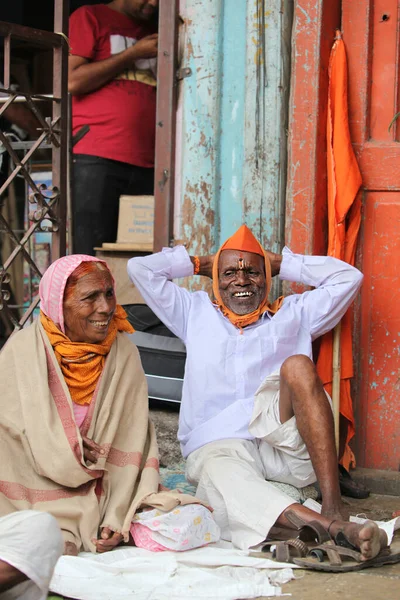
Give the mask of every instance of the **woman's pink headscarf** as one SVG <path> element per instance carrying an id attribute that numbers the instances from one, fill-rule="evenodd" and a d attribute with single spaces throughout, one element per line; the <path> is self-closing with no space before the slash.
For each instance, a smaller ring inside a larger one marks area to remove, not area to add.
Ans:
<path id="1" fill-rule="evenodd" d="M 73 254 L 68 256 L 63 257 L 53 262 L 45 272 L 39 284 L 40 306 L 43 313 L 52 320 L 63 333 L 65 333 L 63 309 L 63 303 L 65 287 L 69 277 L 78 266 L 83 262 L 102 262 L 107 266 L 106 262 L 90 255 Z"/>

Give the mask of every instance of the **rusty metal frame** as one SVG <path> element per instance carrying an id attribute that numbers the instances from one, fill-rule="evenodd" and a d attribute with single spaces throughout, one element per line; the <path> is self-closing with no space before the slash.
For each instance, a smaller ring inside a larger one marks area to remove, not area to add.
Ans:
<path id="1" fill-rule="evenodd" d="M 17 97 L 22 97 L 41 125 L 41 133 L 37 140 L 26 144 L 27 152 L 21 160 L 16 151 L 21 144 L 11 142 L 5 134 L 0 131 L 0 140 L 14 163 L 15 167 L 0 189 L 0 209 L 2 205 L 2 198 L 17 175 L 22 175 L 32 192 L 29 197 L 29 202 L 36 204 L 36 210 L 30 211 L 29 218 L 30 223 L 20 241 L 0 211 L 0 226 L 1 234 L 5 233 L 12 241 L 14 248 L 0 265 L 0 315 L 17 329 L 21 329 L 31 317 L 39 302 L 39 297 L 31 298 L 30 304 L 23 312 L 22 316 L 16 316 L 11 307 L 9 284 L 13 283 L 8 272 L 17 257 L 21 254 L 29 264 L 31 283 L 33 277 L 41 277 L 40 271 L 29 251 L 29 242 L 35 232 L 50 230 L 52 234 L 52 259 L 54 260 L 66 254 L 66 220 L 67 216 L 68 104 L 67 86 L 68 66 L 68 28 L 69 0 L 54 0 L 54 33 L 0 21 L 0 36 L 4 36 L 4 86 L 0 91 L 10 95 L 0 110 L 0 116 L 16 101 Z M 15 92 L 10 88 L 11 39 L 33 42 L 37 48 L 53 48 L 53 94 L 49 96 L 37 95 L 22 91 Z M 37 149 L 45 146 L 52 148 L 52 188 L 47 190 L 45 185 L 37 185 L 32 179 L 29 168 L 29 162 Z M 52 118 L 45 119 L 39 107 L 42 100 L 52 101 L 53 107 Z M 45 219 L 51 223 L 48 229 L 42 224 Z"/>
<path id="2" fill-rule="evenodd" d="M 179 25 L 178 0 L 160 0 L 159 21 L 161 25 L 159 30 L 158 69 L 156 127 L 155 180 L 154 252 L 159 251 L 164 246 L 169 246 L 173 239 L 173 224 L 174 202 L 176 110 L 177 86 L 178 26 Z"/>

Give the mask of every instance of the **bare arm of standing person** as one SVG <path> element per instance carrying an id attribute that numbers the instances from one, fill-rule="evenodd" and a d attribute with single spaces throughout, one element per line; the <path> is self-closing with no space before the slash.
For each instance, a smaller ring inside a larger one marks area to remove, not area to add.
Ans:
<path id="1" fill-rule="evenodd" d="M 158 41 L 158 34 L 154 33 L 139 40 L 133 45 L 125 50 L 106 59 L 98 61 L 92 61 L 79 55 L 70 55 L 69 59 L 68 82 L 68 91 L 73 95 L 80 95 L 92 92 L 102 87 L 126 69 L 132 68 L 136 60 L 147 58 L 153 58 L 157 56 Z"/>

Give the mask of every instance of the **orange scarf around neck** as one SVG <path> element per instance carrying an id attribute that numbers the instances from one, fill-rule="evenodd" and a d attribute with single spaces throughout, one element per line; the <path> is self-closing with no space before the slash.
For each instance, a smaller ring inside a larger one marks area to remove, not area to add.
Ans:
<path id="1" fill-rule="evenodd" d="M 229 319 L 234 326 L 242 330 L 245 327 L 257 321 L 263 313 L 267 312 L 274 314 L 279 310 L 284 300 L 284 296 L 278 297 L 274 302 L 269 303 L 268 298 L 271 287 L 271 265 L 268 257 L 262 246 L 246 226 L 242 226 L 234 235 L 226 241 L 216 253 L 214 258 L 212 271 L 213 281 L 213 291 L 217 307 L 221 310 L 222 314 Z M 259 254 L 264 257 L 266 281 L 266 291 L 265 296 L 259 307 L 254 311 L 245 315 L 238 315 L 225 306 L 222 300 L 219 289 L 219 258 L 221 251 L 226 249 L 234 249 L 240 251 L 247 251 Z M 235 239 L 240 242 L 235 244 Z"/>
<path id="2" fill-rule="evenodd" d="M 47 335 L 52 346 L 70 392 L 73 402 L 80 405 L 89 405 L 103 369 L 106 358 L 116 337 L 118 331 L 130 333 L 135 331 L 127 320 L 127 315 L 122 306 L 118 305 L 110 323 L 108 334 L 102 343 L 94 344 L 83 342 L 73 342 L 57 328 L 54 322 L 41 311 L 40 315 L 41 323 Z"/>

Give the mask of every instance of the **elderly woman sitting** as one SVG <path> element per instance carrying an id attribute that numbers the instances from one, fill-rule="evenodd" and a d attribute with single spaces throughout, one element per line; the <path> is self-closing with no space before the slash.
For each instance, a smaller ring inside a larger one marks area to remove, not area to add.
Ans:
<path id="1" fill-rule="evenodd" d="M 137 349 L 124 333 L 133 331 L 122 308 L 116 304 L 113 279 L 105 263 L 91 256 L 73 255 L 58 260 L 45 272 L 40 284 L 41 316 L 30 326 L 15 334 L 0 355 L 0 453 L 2 458 L 0 468 L 0 516 L 24 509 L 47 511 L 57 518 L 65 540 L 65 553 L 75 555 L 81 550 L 102 552 L 113 548 L 123 540 L 128 541 L 132 520 L 137 510 L 144 506 L 169 510 L 177 505 L 197 500 L 172 492 L 159 494 L 158 453 L 154 429 L 148 417 L 147 386 Z"/>

